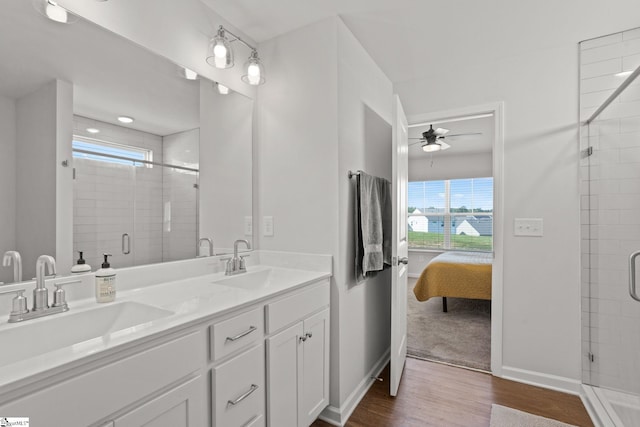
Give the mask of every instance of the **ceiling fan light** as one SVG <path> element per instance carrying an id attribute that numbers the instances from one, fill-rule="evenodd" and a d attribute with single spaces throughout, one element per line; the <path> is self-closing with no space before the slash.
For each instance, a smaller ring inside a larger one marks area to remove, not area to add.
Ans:
<path id="1" fill-rule="evenodd" d="M 435 152 L 441 150 L 441 146 L 438 144 L 434 142 L 428 142 L 422 146 L 423 151 L 428 152 Z"/>

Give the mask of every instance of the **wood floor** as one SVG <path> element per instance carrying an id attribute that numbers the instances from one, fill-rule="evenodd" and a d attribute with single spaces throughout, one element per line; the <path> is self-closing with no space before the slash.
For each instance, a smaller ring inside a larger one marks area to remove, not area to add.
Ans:
<path id="1" fill-rule="evenodd" d="M 360 403 L 347 423 L 346 427 L 425 427 L 430 426 L 489 427 L 491 404 L 497 404 L 583 427 L 594 427 L 579 397 L 494 377 L 488 374 L 426 361 L 408 358 L 399 391 L 398 396 L 394 398 L 389 396 L 389 367 L 385 368 L 382 377 L 384 381 L 375 383 Z M 311 427 L 330 427 L 328 423 L 318 420 Z"/>

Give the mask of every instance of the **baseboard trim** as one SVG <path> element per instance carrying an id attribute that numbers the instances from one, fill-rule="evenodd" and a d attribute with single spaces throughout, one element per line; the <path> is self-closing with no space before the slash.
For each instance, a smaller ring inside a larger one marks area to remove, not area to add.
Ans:
<path id="1" fill-rule="evenodd" d="M 378 377 L 382 371 L 389 362 L 390 358 L 390 349 L 388 349 L 380 359 L 376 362 L 372 368 L 339 408 L 331 405 L 323 410 L 319 417 L 322 420 L 332 425 L 340 427 L 344 426 L 351 415 L 357 406 L 366 394 L 374 382 L 374 378 Z"/>
<path id="2" fill-rule="evenodd" d="M 507 379 L 531 385 L 580 396 L 582 391 L 582 386 L 580 381 L 564 377 L 532 371 L 512 367 L 504 366 L 503 365 L 501 377 Z"/>

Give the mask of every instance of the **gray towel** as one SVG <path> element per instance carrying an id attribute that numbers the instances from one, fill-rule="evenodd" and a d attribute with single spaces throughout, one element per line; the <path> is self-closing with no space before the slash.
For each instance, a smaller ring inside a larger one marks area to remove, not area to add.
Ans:
<path id="1" fill-rule="evenodd" d="M 383 178 L 373 177 L 361 171 L 356 180 L 355 232 L 356 236 L 356 280 L 360 281 L 372 275 L 377 271 L 383 270 L 385 264 L 391 265 L 391 185 L 389 181 Z"/>

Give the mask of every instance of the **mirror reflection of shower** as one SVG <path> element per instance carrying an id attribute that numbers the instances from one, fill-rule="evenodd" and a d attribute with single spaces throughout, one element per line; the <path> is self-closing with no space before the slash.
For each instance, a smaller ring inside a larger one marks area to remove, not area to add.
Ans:
<path id="1" fill-rule="evenodd" d="M 198 229 L 198 166 L 199 128 L 164 136 L 160 136 L 82 117 L 74 116 L 73 162 L 74 168 L 74 251 L 83 251 L 87 263 L 98 269 L 102 253 L 113 253 L 113 264 L 122 267 L 192 258 L 196 256 Z"/>

